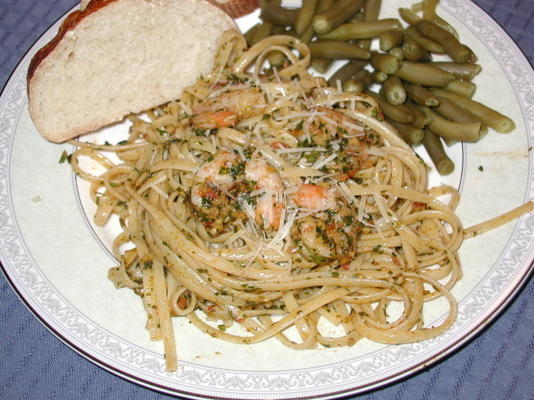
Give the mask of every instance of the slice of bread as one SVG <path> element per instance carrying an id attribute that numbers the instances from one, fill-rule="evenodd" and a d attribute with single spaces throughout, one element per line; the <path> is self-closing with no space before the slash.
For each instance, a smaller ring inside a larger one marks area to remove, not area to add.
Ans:
<path id="1" fill-rule="evenodd" d="M 185 87 L 194 83 L 197 77 L 211 71 L 220 35 L 227 29 L 236 28 L 233 20 L 219 8 L 204 0 L 92 0 L 83 11 L 75 11 L 65 19 L 56 37 L 36 54 L 30 64 L 27 77 L 30 114 L 35 125 L 44 138 L 54 142 L 61 142 L 121 120 L 130 113 L 136 113 L 178 98 Z"/>

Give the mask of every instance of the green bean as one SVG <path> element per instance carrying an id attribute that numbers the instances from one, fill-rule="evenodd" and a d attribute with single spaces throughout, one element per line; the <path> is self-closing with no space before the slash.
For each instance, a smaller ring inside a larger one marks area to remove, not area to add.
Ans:
<path id="1" fill-rule="evenodd" d="M 355 73 L 352 77 L 344 82 L 342 86 L 343 90 L 351 91 L 360 93 L 365 91 L 373 82 L 370 72 L 365 69 L 361 69 Z"/>
<path id="2" fill-rule="evenodd" d="M 459 35 L 455 28 L 454 28 L 445 20 L 438 15 L 436 15 L 431 21 L 438 26 L 448 32 L 452 34 L 455 38 L 459 39 Z"/>
<path id="3" fill-rule="evenodd" d="M 443 47 L 445 51 L 453 60 L 453 61 L 462 63 L 468 61 L 472 56 L 471 50 L 466 46 L 462 44 L 449 32 L 441 28 L 430 21 L 422 20 L 417 22 L 415 26 L 421 34 L 438 43 Z"/>
<path id="4" fill-rule="evenodd" d="M 389 122 L 397 131 L 403 140 L 407 143 L 411 145 L 417 145 L 421 143 L 423 139 L 424 135 L 424 131 L 409 124 L 400 123 L 389 118 L 386 118 L 387 122 Z"/>
<path id="5" fill-rule="evenodd" d="M 487 125 L 482 124 L 482 125 L 479 132 L 479 140 L 485 136 L 488 132 L 489 130 Z"/>
<path id="6" fill-rule="evenodd" d="M 370 50 L 372 44 L 372 40 L 370 39 L 360 39 L 362 40 L 358 40 L 358 45 L 362 48 Z"/>
<path id="7" fill-rule="evenodd" d="M 298 36 L 294 28 L 295 27 L 289 27 L 289 29 L 285 31 L 285 35 L 291 36 L 297 38 L 298 38 Z"/>
<path id="8" fill-rule="evenodd" d="M 399 60 L 399 61 L 403 61 L 404 59 L 404 54 L 401 47 L 393 47 L 388 53 L 388 54 L 393 56 Z"/>
<path id="9" fill-rule="evenodd" d="M 428 38 L 423 35 L 417 30 L 415 26 L 409 26 L 406 30 L 406 35 L 416 42 L 424 49 L 429 52 L 439 54 L 444 54 L 445 50 L 443 46 Z"/>
<path id="10" fill-rule="evenodd" d="M 295 27 L 291 27 L 285 31 L 284 34 L 284 35 L 291 36 L 300 40 L 304 43 L 308 44 L 309 40 L 308 39 L 308 43 L 303 36 L 304 35 L 299 36 L 296 32 L 294 28 Z M 310 40 L 313 36 L 313 30 L 311 30 L 311 33 Z"/>
<path id="11" fill-rule="evenodd" d="M 444 70 L 453 74 L 460 79 L 466 79 L 470 80 L 474 78 L 482 69 L 479 64 L 464 63 L 446 62 L 433 62 L 432 64 Z"/>
<path id="12" fill-rule="evenodd" d="M 362 69 L 358 71 L 351 77 L 354 79 L 360 81 L 364 84 L 366 88 L 372 85 L 373 83 L 373 79 L 370 72 L 366 69 Z"/>
<path id="13" fill-rule="evenodd" d="M 440 0 L 425 0 L 420 3 L 415 4 L 411 7 L 414 12 L 423 11 L 423 19 L 430 21 L 453 34 L 458 39 L 458 34 L 454 28 L 447 22 L 436 13 L 436 7 Z M 420 6 L 421 7 L 415 7 L 413 6 Z"/>
<path id="14" fill-rule="evenodd" d="M 363 7 L 364 19 L 366 21 L 372 21 L 377 20 L 378 17 L 380 13 L 381 3 L 382 5 L 382 0 L 366 0 L 366 1 Z"/>
<path id="15" fill-rule="evenodd" d="M 445 98 L 439 98 L 440 104 L 433 109 L 442 116 L 446 118 L 455 122 L 465 123 L 482 122 L 477 117 L 455 103 Z M 482 124 L 479 133 L 479 139 L 486 134 L 488 130 L 487 126 Z"/>
<path id="16" fill-rule="evenodd" d="M 430 116 L 431 120 L 428 126 L 433 132 L 442 137 L 450 140 L 454 140 L 466 142 L 474 142 L 478 141 L 481 124 L 480 122 L 468 123 L 461 123 L 448 120 L 442 117 L 428 108 L 424 108 L 425 112 Z"/>
<path id="17" fill-rule="evenodd" d="M 267 58 L 269 60 L 269 64 L 273 67 L 279 67 L 283 64 L 285 59 L 285 55 L 278 51 L 277 52 L 273 52 L 268 55 Z"/>
<path id="18" fill-rule="evenodd" d="M 262 22 L 258 27 L 253 33 L 251 36 L 250 40 L 251 44 L 252 45 L 267 37 L 271 35 L 273 27 L 273 24 L 268 22 Z"/>
<path id="19" fill-rule="evenodd" d="M 412 12 L 417 13 L 422 12 L 423 8 L 423 3 L 426 1 L 424 0 L 423 1 L 419 1 L 421 2 L 411 4 L 410 9 Z"/>
<path id="20" fill-rule="evenodd" d="M 417 128 L 422 129 L 426 127 L 430 122 L 430 118 L 424 111 L 421 107 L 413 103 L 408 99 L 405 103 L 405 104 L 412 112 L 414 116 L 414 120 L 412 123 L 413 126 Z"/>
<path id="21" fill-rule="evenodd" d="M 461 96 L 446 90 L 436 88 L 431 91 L 438 96 L 448 99 L 476 116 L 484 124 L 500 133 L 509 133 L 515 129 L 515 123 L 508 117 L 478 102 L 467 97 Z"/>
<path id="22" fill-rule="evenodd" d="M 423 0 L 422 2 L 413 5 L 411 9 L 415 11 L 416 6 L 420 6 L 420 10 L 417 11 L 422 11 L 423 17 L 423 19 L 430 20 L 436 16 L 436 9 L 438 4 L 440 0 Z"/>
<path id="23" fill-rule="evenodd" d="M 384 97 L 374 92 L 368 91 L 366 93 L 373 97 L 378 103 L 382 111 L 386 116 L 395 121 L 407 124 L 411 124 L 414 120 L 414 116 L 411 110 L 407 107 L 403 105 L 393 105 L 388 102 Z"/>
<path id="24" fill-rule="evenodd" d="M 327 33 L 342 24 L 347 20 L 352 17 L 355 13 L 361 9 L 364 0 L 337 0 L 331 7 L 315 16 L 313 23 L 314 30 L 319 34 Z"/>
<path id="25" fill-rule="evenodd" d="M 268 53 L 267 58 L 271 66 L 276 67 L 277 67 L 283 64 L 285 60 L 286 59 L 285 54 L 280 51 L 273 51 L 273 52 Z M 280 25 L 274 25 L 272 29 L 272 35 L 277 35 L 285 33 L 285 27 L 284 27 Z"/>
<path id="26" fill-rule="evenodd" d="M 325 11 L 331 7 L 335 2 L 337 0 L 319 0 L 317 8 L 317 13 L 320 13 Z"/>
<path id="27" fill-rule="evenodd" d="M 439 0 L 424 0 L 418 3 L 412 4 L 411 9 L 412 11 L 417 12 L 422 12 L 423 16 L 423 18 L 429 20 L 435 16 L 436 14 L 436 9 L 437 5 L 439 2 Z"/>
<path id="28" fill-rule="evenodd" d="M 312 40 L 315 35 L 315 33 L 312 22 L 308 26 L 298 37 L 302 42 L 308 44 Z M 335 0 L 319 0 L 316 9 L 316 13 L 322 12 L 332 6 Z M 313 23 L 313 18 L 312 21 Z"/>
<path id="29" fill-rule="evenodd" d="M 342 83 L 349 78 L 365 67 L 368 63 L 367 61 L 359 60 L 351 60 L 342 66 L 330 77 L 328 81 L 328 85 L 332 87 L 336 87 L 336 83 L 338 80 Z"/>
<path id="30" fill-rule="evenodd" d="M 332 7 L 336 1 L 337 0 L 318 0 L 317 8 L 316 11 L 316 15 L 320 13 L 322 13 L 326 11 Z M 313 18 L 311 24 L 313 30 Z"/>
<path id="31" fill-rule="evenodd" d="M 394 76 L 389 76 L 383 83 L 381 90 L 381 94 L 393 105 L 397 105 L 402 104 L 406 101 L 406 91 L 402 82 L 398 77 Z"/>
<path id="32" fill-rule="evenodd" d="M 405 84 L 406 91 L 411 100 L 420 105 L 425 106 L 435 107 L 435 106 L 439 105 L 440 101 L 434 94 L 422 86 L 409 83 Z"/>
<path id="33" fill-rule="evenodd" d="M 359 23 L 364 21 L 364 16 L 362 11 L 360 11 L 357 13 L 352 17 L 345 22 L 347 23 Z M 347 40 L 351 43 L 356 44 L 360 47 L 365 49 L 370 50 L 370 45 L 368 48 L 366 41 L 359 39 L 355 39 L 353 40 Z"/>
<path id="34" fill-rule="evenodd" d="M 250 46 L 251 48 L 252 44 L 251 40 L 254 34 L 259 28 L 261 24 L 262 23 L 258 23 L 254 25 L 243 34 L 249 48 Z"/>
<path id="35" fill-rule="evenodd" d="M 463 96 L 471 98 L 474 94 L 476 90 L 476 85 L 470 81 L 462 80 L 455 80 L 446 85 L 445 89 L 457 94 Z"/>
<path id="36" fill-rule="evenodd" d="M 398 12 L 401 17 L 404 21 L 410 25 L 414 25 L 423 18 L 418 16 L 408 8 L 399 8 Z"/>
<path id="37" fill-rule="evenodd" d="M 436 169 L 440 175 L 447 175 L 451 174 L 454 170 L 454 165 L 453 161 L 449 158 L 444 149 L 440 137 L 435 134 L 431 129 L 425 129 L 424 133 L 423 144 Z"/>
<path id="38" fill-rule="evenodd" d="M 352 17 L 347 20 L 347 22 L 363 22 L 364 20 L 364 16 L 363 12 L 357 12 L 357 13 L 352 16 Z"/>
<path id="39" fill-rule="evenodd" d="M 404 37 L 404 32 L 400 30 L 387 30 L 389 31 L 382 32 L 378 35 L 379 43 L 380 50 L 385 52 L 390 50 L 398 46 L 402 45 Z"/>
<path id="40" fill-rule="evenodd" d="M 290 9 L 280 6 L 279 2 L 275 2 L 266 0 L 260 0 L 260 4 L 261 10 L 259 18 L 263 21 L 268 22 L 279 25 L 288 26 L 292 26 L 294 23 L 296 17 L 297 11 L 296 9 Z"/>
<path id="41" fill-rule="evenodd" d="M 392 30 L 399 30 L 403 28 L 397 19 L 389 18 L 391 19 L 384 19 L 373 21 L 350 22 L 339 26 L 328 33 L 316 35 L 320 39 L 348 40 L 359 39 L 372 39 L 377 37 L 381 33 Z"/>
<path id="42" fill-rule="evenodd" d="M 368 50 L 361 48 L 355 44 L 353 44 L 341 41 L 329 40 L 310 42 L 308 46 L 313 58 L 344 59 L 369 59 L 371 54 Z"/>
<path id="43" fill-rule="evenodd" d="M 445 139 L 447 138 L 441 138 L 444 143 L 448 146 L 449 146 L 449 147 L 454 145 L 455 144 L 459 142 L 455 140 Z"/>
<path id="44" fill-rule="evenodd" d="M 403 53 L 406 59 L 413 62 L 422 61 L 426 61 L 430 60 L 430 57 L 422 47 L 414 41 L 408 37 L 405 37 L 402 47 Z"/>
<path id="45" fill-rule="evenodd" d="M 366 88 L 366 86 L 362 81 L 352 78 L 350 78 L 343 83 L 342 88 L 344 92 L 355 92 L 359 93 L 363 92 Z"/>
<path id="46" fill-rule="evenodd" d="M 368 22 L 377 20 L 379 15 L 382 2 L 382 0 L 366 0 L 363 6 L 363 14 L 364 18 L 363 20 Z M 360 47 L 370 49 L 373 40 L 360 40 Z"/>
<path id="47" fill-rule="evenodd" d="M 470 53 L 467 60 L 465 61 L 468 63 L 476 63 L 478 61 L 477 57 L 473 51 L 467 46 L 465 46 L 469 49 Z"/>
<path id="48" fill-rule="evenodd" d="M 383 83 L 389 76 L 387 73 L 380 71 L 375 70 L 371 75 L 374 82 L 381 83 Z"/>
<path id="49" fill-rule="evenodd" d="M 311 63 L 312 68 L 316 71 L 322 74 L 325 74 L 328 70 L 333 62 L 334 61 L 330 59 L 316 58 L 312 58 Z"/>
<path id="50" fill-rule="evenodd" d="M 318 3 L 318 0 L 302 0 L 302 4 L 296 15 L 294 25 L 296 31 L 298 35 L 303 34 L 306 30 L 312 23 L 312 21 L 315 15 Z"/>
<path id="51" fill-rule="evenodd" d="M 401 78 L 409 82 L 426 86 L 439 87 L 444 87 L 456 78 L 455 76 L 441 69 L 430 64 L 424 63 L 403 62 L 396 74 Z"/>
<path id="52" fill-rule="evenodd" d="M 296 30 L 295 33 L 296 37 L 298 37 L 303 43 L 307 44 L 312 40 L 315 35 L 315 33 L 312 25 L 309 25 L 307 29 L 301 34 L 300 35 L 296 35 Z"/>
<path id="53" fill-rule="evenodd" d="M 394 56 L 388 54 L 384 54 L 373 52 L 371 55 L 371 65 L 377 70 L 386 73 L 390 75 L 394 74 L 399 68 L 399 60 Z"/>

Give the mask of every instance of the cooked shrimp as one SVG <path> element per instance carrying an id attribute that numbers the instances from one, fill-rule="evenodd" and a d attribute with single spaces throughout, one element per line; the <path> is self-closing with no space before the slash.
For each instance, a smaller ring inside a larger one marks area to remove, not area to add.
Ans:
<path id="1" fill-rule="evenodd" d="M 311 210 L 322 210 L 334 208 L 336 204 L 334 192 L 323 186 L 311 184 L 304 184 L 293 194 L 293 200 L 297 206 Z"/>
<path id="2" fill-rule="evenodd" d="M 328 108 L 321 107 L 317 109 L 318 113 L 308 128 L 315 143 L 321 146 L 325 146 L 329 140 L 339 137 L 359 135 L 364 135 L 364 128 L 359 125 L 353 120 L 342 113 Z"/>
<path id="3" fill-rule="evenodd" d="M 268 201 L 268 198 L 262 196 L 258 201 L 256 205 L 256 219 L 263 225 L 264 229 L 271 228 L 278 231 L 281 221 L 282 213 L 285 208 L 284 204 L 281 202 L 276 202 L 276 203 Z"/>
<path id="4" fill-rule="evenodd" d="M 274 193 L 282 192 L 284 188 L 281 177 L 273 166 L 263 159 L 254 159 L 247 163 L 245 170 L 245 174 L 248 179 L 256 181 L 260 189 L 267 189 Z"/>
<path id="5" fill-rule="evenodd" d="M 203 129 L 208 129 L 223 128 L 232 127 L 236 125 L 238 120 L 238 114 L 233 111 L 227 111 L 223 110 L 223 111 L 206 112 L 193 117 L 192 123 L 195 127 Z"/>
<path id="6" fill-rule="evenodd" d="M 198 105 L 193 108 L 193 113 L 197 114 L 192 119 L 193 126 L 204 129 L 210 129 L 235 126 L 240 119 L 246 118 L 261 113 L 266 101 L 263 96 L 257 88 L 251 88 L 249 89 L 242 89 L 225 92 Z"/>
<path id="7" fill-rule="evenodd" d="M 256 159 L 249 162 L 245 168 L 245 174 L 246 178 L 257 183 L 257 188 L 266 191 L 261 195 L 257 201 L 255 214 L 257 219 L 263 224 L 264 228 L 269 228 L 278 229 L 280 222 L 282 213 L 284 209 L 284 204 L 280 202 L 284 188 L 282 180 L 276 169 L 266 161 L 261 159 Z"/>
<path id="8" fill-rule="evenodd" d="M 334 245 L 329 241 L 325 234 L 326 232 L 326 226 L 325 222 L 311 216 L 307 216 L 297 221 L 292 229 L 292 235 L 297 241 L 302 243 L 312 255 L 321 257 L 330 258 L 334 255 L 333 249 Z"/>
<path id="9" fill-rule="evenodd" d="M 333 259 L 337 259 L 341 264 L 351 261 L 357 254 L 357 244 L 362 231 L 362 225 L 355 221 L 352 210 L 342 203 L 344 202 L 339 202 L 336 208 L 323 213 L 316 214 L 312 216 L 307 216 L 296 222 L 291 231 L 291 235 L 297 244 L 304 245 L 311 258 L 318 256 Z"/>
<path id="10" fill-rule="evenodd" d="M 226 173 L 222 173 L 226 167 L 228 168 L 237 161 L 237 156 L 233 153 L 226 151 L 222 151 L 217 153 L 212 160 L 205 163 L 198 169 L 194 177 L 195 184 L 193 186 L 191 190 L 191 202 L 197 207 L 201 207 L 205 201 L 206 196 L 210 197 L 212 195 L 204 189 L 205 184 L 210 184 L 216 188 L 224 190 L 228 189 L 233 184 L 234 180 L 233 175 Z"/>
<path id="11" fill-rule="evenodd" d="M 221 169 L 230 167 L 237 159 L 237 157 L 234 153 L 227 151 L 220 151 L 209 161 L 203 164 L 197 171 L 194 178 L 196 182 L 209 181 L 219 186 L 230 186 L 233 182 L 233 177 L 228 174 L 221 174 Z"/>

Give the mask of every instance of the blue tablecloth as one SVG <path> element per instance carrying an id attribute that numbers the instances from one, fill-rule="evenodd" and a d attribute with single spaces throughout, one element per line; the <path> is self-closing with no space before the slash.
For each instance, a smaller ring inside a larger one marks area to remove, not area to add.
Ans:
<path id="1" fill-rule="evenodd" d="M 357 397 L 363 399 L 496 399 L 534 399 L 534 279 L 530 280 L 511 305 L 480 335 L 444 361 L 403 381 Z M 70 349 L 48 331 L 25 307 L 12 290 L 4 276 L 0 273 L 0 399 L 55 399 L 167 399 L 171 398 L 119 378 L 90 363 Z M 17 63 L 38 37 L 54 22 L 75 4 L 76 0 L 0 0 L 0 88 L 4 85 Z M 534 60 L 534 0 L 476 0 L 475 2 L 495 19 L 517 43 L 532 64 Z"/>

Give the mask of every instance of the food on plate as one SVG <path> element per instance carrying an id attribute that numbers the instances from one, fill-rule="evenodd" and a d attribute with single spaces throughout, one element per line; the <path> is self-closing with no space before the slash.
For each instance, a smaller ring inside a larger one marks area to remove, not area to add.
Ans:
<path id="1" fill-rule="evenodd" d="M 448 156 L 444 150 L 443 143 L 439 138 L 430 128 L 426 128 L 422 138 L 422 142 L 426 150 L 433 162 L 438 172 L 443 175 L 447 175 L 451 173 L 454 168 L 454 164 Z"/>
<path id="2" fill-rule="evenodd" d="M 317 58 L 322 59 L 335 59 L 339 58 L 356 59 L 368 59 L 372 56 L 368 49 L 364 49 L 354 44 L 341 41 L 334 41 L 324 40 L 322 41 L 312 42 L 308 44 L 312 55 Z"/>
<path id="3" fill-rule="evenodd" d="M 246 15 L 256 10 L 259 6 L 259 0 L 208 0 L 223 10 L 229 15 L 233 18 L 238 18 L 242 16 Z M 90 2 L 92 0 L 81 0 L 80 5 L 80 9 L 84 10 Z"/>
<path id="4" fill-rule="evenodd" d="M 497 132 L 506 133 L 515 130 L 515 124 L 510 118 L 470 98 L 475 95 L 476 85 L 471 81 L 482 69 L 471 49 L 462 43 L 455 29 L 436 13 L 439 0 L 424 0 L 398 10 L 400 18 L 380 18 L 381 0 L 333 1 L 329 0 L 303 1 L 299 9 L 288 9 L 281 6 L 279 0 L 262 0 L 260 18 L 274 34 L 286 33 L 297 37 L 311 47 L 311 68 L 322 74 L 330 75 L 329 84 L 347 91 L 361 92 L 373 90 L 369 94 L 378 96 L 377 100 L 387 118 L 399 131 L 409 144 L 416 146 L 421 143 L 426 131 L 438 136 L 438 140 L 450 145 L 459 141 L 476 142 L 488 132 L 488 126 Z M 436 168 L 443 176 L 453 172 L 454 166 L 450 158 L 446 168 Z M 348 61 L 332 72 L 334 59 Z M 279 56 L 273 66 L 279 66 L 285 62 Z M 440 102 L 446 98 L 449 104 L 440 108 Z M 427 142 L 437 143 L 433 135 Z M 266 37 L 266 27 L 261 31 Z M 373 39 L 378 43 L 371 47 Z"/>
<path id="5" fill-rule="evenodd" d="M 179 97 L 184 87 L 191 85 L 199 75 L 211 71 L 218 40 L 223 31 L 235 27 L 233 20 L 219 8 L 204 0 L 92 0 L 84 10 L 71 13 L 62 24 L 56 37 L 36 54 L 30 64 L 27 77 L 30 114 L 35 125 L 44 138 L 54 142 L 61 142 L 123 119 L 125 115 L 142 111 Z"/>
<path id="6" fill-rule="evenodd" d="M 300 10 L 286 10 L 277 2 L 262 3 L 262 22 L 245 37 L 231 28 L 234 22 L 217 8 L 203 1 L 92 0 L 67 18 L 58 35 L 33 58 L 28 74 L 30 113 L 43 137 L 59 143 L 129 116 L 129 135 L 116 145 L 71 141 L 78 149 L 66 157 L 76 174 L 91 183 L 90 194 L 97 207 L 93 221 L 101 227 L 117 217 L 122 232 L 113 241 L 113 252 L 120 264 L 109 269 L 109 279 L 119 288 L 127 287 L 142 298 L 150 338 L 164 342 L 166 370 L 176 370 L 178 360 L 172 318 L 183 318 L 210 336 L 239 344 L 252 344 L 273 338 L 293 349 L 352 346 L 363 338 L 392 345 L 429 339 L 445 332 L 455 321 L 458 306 L 450 291 L 462 275 L 458 253 L 461 242 L 532 210 L 532 202 L 487 222 L 464 230 L 454 211 L 460 197 L 455 189 L 445 186 L 427 188 L 427 167 L 408 144 L 423 144 L 441 174 L 449 174 L 454 167 L 439 136 L 449 141 L 477 141 L 490 127 L 504 133 L 514 128 L 510 119 L 468 98 L 474 86 L 467 80 L 478 73 L 471 51 L 460 43 L 448 25 L 435 14 L 435 2 L 422 3 L 423 19 L 410 10 L 400 12 L 413 26 L 403 31 L 398 20 L 378 20 L 379 1 L 304 1 Z M 309 73 L 309 65 L 326 70 L 335 56 L 356 58 L 336 72 L 334 84 Z M 444 296 L 449 313 L 433 327 L 423 319 L 429 301 Z M 295 21 L 296 35 L 310 39 L 318 28 L 323 36 L 308 44 L 286 33 L 285 20 Z M 451 55 L 452 62 L 427 63 L 429 49 Z M 347 7 L 362 11 L 362 25 L 346 19 Z M 371 51 L 369 39 L 379 37 L 388 54 Z M 383 83 L 380 92 L 366 91 L 374 79 Z M 99 164 L 105 172 L 94 174 L 87 163 Z M 332 38 L 350 34 L 352 43 Z M 414 51 L 402 53 L 408 38 Z"/>
<path id="7" fill-rule="evenodd" d="M 177 358 L 172 318 L 186 318 L 203 333 L 235 343 L 251 344 L 273 338 L 294 349 L 355 345 L 362 337 L 382 343 L 406 343 L 427 339 L 445 332 L 455 320 L 457 305 L 450 291 L 462 275 L 458 253 L 465 232 L 454 210 L 459 198 L 455 189 L 444 186 L 427 189 L 427 167 L 385 120 L 375 98 L 364 94 L 342 92 L 307 71 L 311 54 L 303 42 L 286 35 L 272 36 L 247 49 L 244 38 L 234 30 L 224 33 L 213 71 L 203 75 L 176 100 L 150 110 L 144 115 L 132 115 L 128 137 L 115 145 L 71 141 L 78 148 L 69 158 L 74 172 L 91 183 L 91 195 L 97 206 L 95 224 L 104 226 L 112 215 L 118 216 L 122 230 L 112 245 L 119 264 L 108 272 L 116 286 L 129 288 L 141 297 L 147 316 L 147 327 L 153 339 L 164 339 L 167 370 L 175 370 Z M 422 315 L 429 301 L 444 295 L 449 306 L 448 315 L 434 327 L 427 326 Z M 268 53 L 274 50 L 283 52 L 288 61 L 281 69 L 264 68 Z M 106 169 L 101 175 L 93 175 L 83 166 L 90 159 Z M 339 330 L 334 335 L 325 330 L 325 321 Z M 466 233 L 471 236 L 489 227 L 484 225 Z"/>

